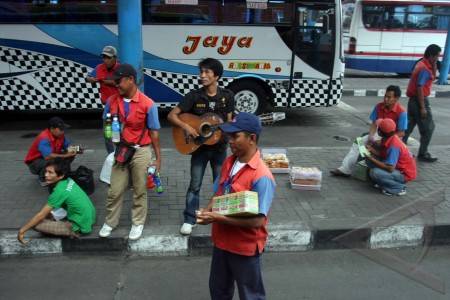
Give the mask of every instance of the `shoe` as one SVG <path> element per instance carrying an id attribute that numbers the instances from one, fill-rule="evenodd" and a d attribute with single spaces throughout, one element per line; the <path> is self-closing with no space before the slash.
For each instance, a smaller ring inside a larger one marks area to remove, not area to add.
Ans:
<path id="1" fill-rule="evenodd" d="M 343 173 L 343 172 L 338 169 L 333 169 L 335 170 L 331 170 L 330 173 L 331 175 L 339 177 L 350 177 L 350 174 Z"/>
<path id="2" fill-rule="evenodd" d="M 383 189 L 381 192 L 383 192 L 381 193 L 387 196 L 393 196 L 393 194 Z"/>
<path id="3" fill-rule="evenodd" d="M 374 184 L 373 187 L 377 189 L 380 189 L 380 186 L 378 184 Z"/>
<path id="4" fill-rule="evenodd" d="M 100 231 L 99 232 L 99 236 L 105 238 L 105 237 L 109 237 L 110 236 L 113 229 L 113 228 L 108 225 L 105 223 L 104 223 Z"/>
<path id="5" fill-rule="evenodd" d="M 423 155 L 418 155 L 417 158 L 419 161 L 426 162 L 435 162 L 439 159 L 435 157 L 432 157 L 430 153 L 427 153 Z"/>
<path id="6" fill-rule="evenodd" d="M 401 196 L 406 195 L 406 189 L 403 189 L 402 191 L 397 194 L 397 196 Z"/>
<path id="7" fill-rule="evenodd" d="M 195 227 L 195 223 L 194 225 L 189 223 L 183 223 L 182 227 L 180 229 L 180 233 L 183 235 L 190 235 L 192 231 L 192 228 Z"/>
<path id="8" fill-rule="evenodd" d="M 137 240 L 142 236 L 142 232 L 144 227 L 144 225 L 135 225 L 133 224 L 130 231 L 129 235 L 129 239 L 132 240 Z"/>

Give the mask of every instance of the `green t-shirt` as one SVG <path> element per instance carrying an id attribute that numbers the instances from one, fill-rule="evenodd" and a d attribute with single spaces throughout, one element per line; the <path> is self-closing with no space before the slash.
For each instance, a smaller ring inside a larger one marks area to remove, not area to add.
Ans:
<path id="1" fill-rule="evenodd" d="M 48 199 L 48 205 L 53 208 L 64 208 L 67 212 L 67 218 L 72 224 L 72 229 L 74 232 L 89 233 L 92 231 L 92 226 L 95 222 L 96 212 L 94 207 L 90 199 L 84 191 L 70 178 L 58 182 Z"/>

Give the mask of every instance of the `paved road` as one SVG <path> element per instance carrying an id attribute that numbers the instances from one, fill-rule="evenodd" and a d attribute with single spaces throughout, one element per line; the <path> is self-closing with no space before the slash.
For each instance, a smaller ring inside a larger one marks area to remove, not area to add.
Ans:
<path id="1" fill-rule="evenodd" d="M 208 288 L 210 256 L 167 258 L 150 258 L 115 256 L 63 256 L 57 257 L 2 259 L 0 273 L 0 299 L 99 299 L 156 299 L 160 300 L 189 299 L 201 300 L 209 299 Z M 417 263 L 423 249 L 393 250 L 387 252 L 425 271 L 424 282 L 428 282 L 432 275 L 436 278 L 436 282 L 446 285 L 443 290 L 444 294 L 428 288 L 422 284 L 412 280 L 400 272 L 396 272 L 351 250 L 333 250 L 296 253 L 267 253 L 263 255 L 263 270 L 268 299 L 318 299 L 322 300 L 377 299 L 421 300 L 426 299 L 448 299 L 450 276 L 449 270 L 450 264 L 449 248 L 431 248 L 427 253 L 424 260 Z M 408 270 L 409 275 L 415 271 Z"/>

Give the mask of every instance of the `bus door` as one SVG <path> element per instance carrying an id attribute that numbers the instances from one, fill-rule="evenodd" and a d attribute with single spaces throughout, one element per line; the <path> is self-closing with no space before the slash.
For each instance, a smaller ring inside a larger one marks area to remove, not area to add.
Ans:
<path id="1" fill-rule="evenodd" d="M 292 93 L 295 85 L 295 81 L 299 79 L 317 79 L 322 80 L 331 78 L 333 71 L 335 52 L 335 15 L 334 2 L 327 3 L 315 1 L 302 1 L 296 3 L 296 14 L 293 27 L 295 30 L 292 65 L 291 70 L 290 93 Z"/>

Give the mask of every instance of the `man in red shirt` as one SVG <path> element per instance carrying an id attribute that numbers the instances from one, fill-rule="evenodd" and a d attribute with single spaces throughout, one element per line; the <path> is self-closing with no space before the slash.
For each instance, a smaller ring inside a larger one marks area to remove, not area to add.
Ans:
<path id="1" fill-rule="evenodd" d="M 368 156 L 367 158 L 370 169 L 370 177 L 374 182 L 376 187 L 381 189 L 382 193 L 389 196 L 394 195 L 400 196 L 406 194 L 406 183 L 416 178 L 417 173 L 415 159 L 407 147 L 396 134 L 396 125 L 394 121 L 386 118 L 377 120 L 378 130 L 379 134 L 382 138 L 380 151 L 376 150 L 372 146 L 368 146 L 369 151 L 378 157 Z"/>
<path id="2" fill-rule="evenodd" d="M 112 46 L 105 46 L 103 50 L 101 55 L 103 62 L 95 67 L 88 75 L 86 79 L 89 82 L 94 84 L 99 83 L 100 87 L 100 96 L 102 104 L 105 105 L 109 97 L 118 93 L 117 88 L 114 82 L 113 77 L 114 72 L 120 64 L 117 61 L 117 50 Z M 114 150 L 113 144 L 110 139 L 105 139 L 105 146 L 108 153 L 112 153 Z"/>
<path id="3" fill-rule="evenodd" d="M 435 124 L 433 120 L 432 113 L 428 97 L 431 93 L 432 84 L 435 78 L 438 60 L 440 55 L 441 49 L 438 45 L 430 44 L 426 49 L 423 57 L 416 65 L 412 73 L 407 90 L 407 96 L 409 97 L 408 108 L 408 127 L 403 138 L 403 140 L 406 144 L 409 137 L 416 125 L 418 126 L 420 135 L 420 145 L 417 158 L 421 161 L 426 162 L 433 162 L 437 161 L 437 158 L 432 156 L 428 151 L 428 146 L 435 128 Z"/>
<path id="4" fill-rule="evenodd" d="M 387 87 L 383 101 L 375 105 L 370 115 L 371 124 L 369 129 L 369 133 L 363 136 L 362 140 L 364 144 L 377 144 L 381 138 L 377 134 L 377 127 L 376 122 L 378 119 L 387 118 L 392 119 L 396 124 L 396 132 L 399 137 L 403 136 L 407 127 L 408 122 L 407 117 L 407 113 L 404 107 L 398 102 L 401 95 L 401 89 L 397 86 L 391 85 Z M 354 167 L 356 165 L 359 155 L 359 151 L 357 143 L 355 141 L 346 155 L 343 160 L 340 167 L 330 171 L 332 176 L 350 177 Z"/>
<path id="5" fill-rule="evenodd" d="M 108 191 L 106 208 L 107 212 L 104 224 L 99 233 L 100 237 L 108 237 L 113 229 L 118 225 L 125 191 L 128 186 L 130 175 L 133 189 L 132 224 L 129 236 L 129 240 L 136 240 L 141 237 L 147 214 L 147 189 L 146 184 L 147 170 L 151 162 L 154 161 L 156 169 L 159 173 L 161 161 L 159 135 L 160 126 L 158 116 L 157 106 L 152 100 L 139 91 L 136 82 L 136 71 L 130 64 L 122 64 L 116 70 L 114 74 L 115 81 L 118 88 L 119 94 L 112 96 L 105 107 L 104 116 L 108 113 L 117 115 L 122 127 L 120 140 L 136 149 L 131 161 L 124 165 L 116 162 L 112 168 L 110 187 Z M 156 158 L 153 157 L 150 147 L 152 146 Z"/>
<path id="6" fill-rule="evenodd" d="M 222 167 L 221 174 L 214 183 L 215 196 L 244 191 L 254 191 L 258 193 L 259 214 L 253 217 L 231 217 L 212 212 L 213 198 L 209 203 L 206 209 L 202 209 L 198 214 L 197 224 L 212 224 L 212 238 L 214 245 L 209 284 L 211 299 L 232 299 L 234 294 L 234 281 L 236 281 L 240 299 L 265 299 L 265 291 L 261 274 L 260 257 L 265 245 L 268 234 L 267 230 L 268 216 L 276 186 L 274 179 L 270 171 L 261 159 L 257 144 L 261 129 L 261 123 L 258 117 L 248 113 L 240 112 L 233 121 L 219 126 L 229 137 L 229 143 L 232 154 L 225 161 Z"/>
<path id="7" fill-rule="evenodd" d="M 60 158 L 66 158 L 69 165 L 77 154 L 75 151 L 68 151 L 68 148 L 71 142 L 64 136 L 64 131 L 67 126 L 61 118 L 57 117 L 52 117 L 48 122 L 48 128 L 41 132 L 35 139 L 29 149 L 24 161 L 29 168 L 31 173 L 38 175 L 41 186 L 47 186 L 45 178 L 45 166 L 48 160 L 59 157 Z"/>

